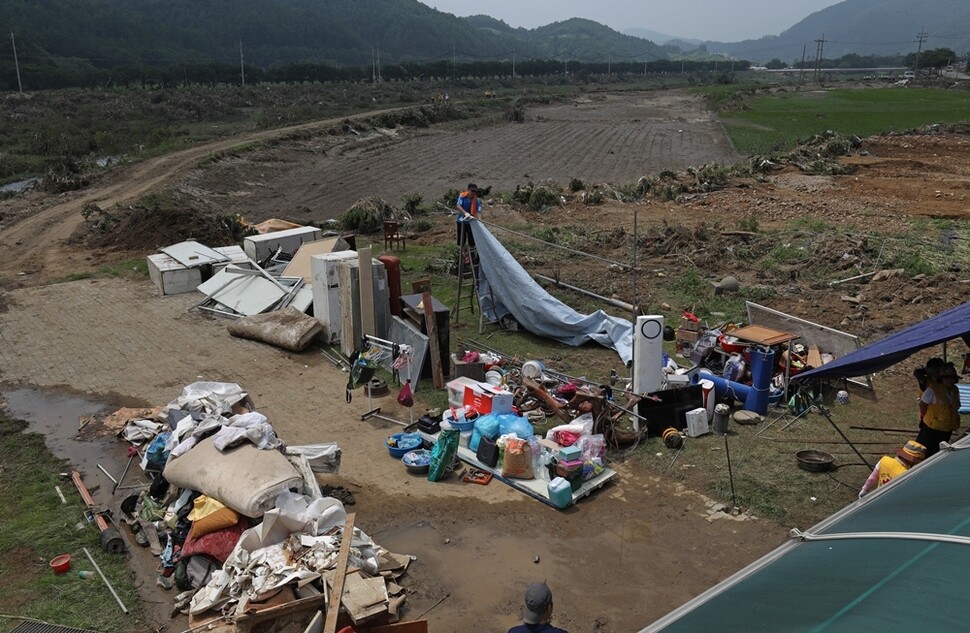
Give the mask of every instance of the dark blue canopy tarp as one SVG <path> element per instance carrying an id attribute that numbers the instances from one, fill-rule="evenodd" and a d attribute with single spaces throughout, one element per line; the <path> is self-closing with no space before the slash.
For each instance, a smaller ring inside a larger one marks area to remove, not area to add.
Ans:
<path id="1" fill-rule="evenodd" d="M 888 368 L 922 349 L 954 339 L 963 338 L 966 342 L 970 336 L 970 302 L 968 302 L 890 335 L 820 367 L 796 375 L 793 379 L 802 380 L 809 378 L 838 377 L 856 377 L 870 374 Z"/>

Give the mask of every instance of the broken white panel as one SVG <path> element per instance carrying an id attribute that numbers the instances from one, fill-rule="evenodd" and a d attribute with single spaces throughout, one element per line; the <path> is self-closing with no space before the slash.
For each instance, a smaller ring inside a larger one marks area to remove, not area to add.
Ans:
<path id="1" fill-rule="evenodd" d="M 304 284 L 299 289 L 293 297 L 288 305 L 293 306 L 305 313 L 313 306 L 313 291 L 311 286 Z"/>
<path id="2" fill-rule="evenodd" d="M 221 271 L 199 286 L 198 290 L 216 302 L 244 316 L 250 316 L 268 311 L 289 294 L 275 282 L 258 274 L 229 267 Z"/>
<path id="3" fill-rule="evenodd" d="M 196 241 L 187 241 L 165 247 L 161 249 L 161 252 L 166 254 L 185 266 L 190 267 L 196 267 L 229 261 L 229 257 L 220 253 L 215 250 Z"/>
<path id="4" fill-rule="evenodd" d="M 253 262 L 245 253 L 240 245 L 232 245 L 234 246 L 213 247 L 213 250 L 228 258 L 226 262 L 222 262 L 213 265 L 213 273 L 217 272 L 230 265 L 243 268 L 251 268 Z"/>

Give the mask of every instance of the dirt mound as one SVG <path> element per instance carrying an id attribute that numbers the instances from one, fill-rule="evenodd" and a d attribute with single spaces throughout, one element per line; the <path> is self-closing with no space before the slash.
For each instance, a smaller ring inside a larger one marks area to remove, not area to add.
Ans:
<path id="1" fill-rule="evenodd" d="M 87 205 L 83 211 L 84 221 L 70 238 L 73 244 L 90 248 L 104 248 L 128 252 L 149 251 L 172 244 L 188 240 L 195 240 L 207 245 L 215 246 L 239 243 L 247 231 L 238 215 L 220 213 L 159 196 L 150 197 L 126 209 L 102 209 L 96 205 Z"/>

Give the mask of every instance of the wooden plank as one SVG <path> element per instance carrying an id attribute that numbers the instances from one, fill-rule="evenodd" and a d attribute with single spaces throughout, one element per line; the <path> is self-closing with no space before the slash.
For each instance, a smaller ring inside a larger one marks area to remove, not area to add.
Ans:
<path id="1" fill-rule="evenodd" d="M 317 609 L 326 602 L 324 594 L 320 594 L 312 597 L 291 601 L 281 605 L 253 612 L 248 612 L 233 619 L 236 624 L 253 624 L 307 610 Z"/>
<path id="2" fill-rule="evenodd" d="M 355 512 L 347 515 L 342 536 L 340 552 L 335 567 L 335 576 L 326 614 L 324 633 L 335 633 L 343 590 L 351 544 L 353 539 L 353 531 L 355 519 Z"/>
<path id="3" fill-rule="evenodd" d="M 350 266 L 348 262 L 339 262 L 338 267 L 338 288 L 340 312 L 339 318 L 340 322 L 340 348 L 344 355 L 350 357 L 358 344 L 358 339 L 355 335 L 354 326 L 354 314 L 358 308 L 354 298 L 353 272 L 355 268 Z M 333 314 L 330 319 L 333 320 Z"/>
<path id="4" fill-rule="evenodd" d="M 374 296 L 374 284 L 371 251 L 370 247 L 358 249 L 358 259 L 360 280 L 359 285 L 361 325 L 362 335 L 377 336 L 375 315 Z"/>
<path id="5" fill-rule="evenodd" d="M 424 292 L 422 296 L 422 301 L 425 323 L 429 339 L 431 358 L 433 385 L 437 389 L 443 389 L 445 385 L 442 369 L 438 335 L 435 315 L 433 309 L 431 292 Z"/>
<path id="6" fill-rule="evenodd" d="M 757 325 L 750 325 L 729 332 L 730 335 L 743 340 L 768 345 L 774 345 L 799 338 L 799 335 L 784 332 Z"/>

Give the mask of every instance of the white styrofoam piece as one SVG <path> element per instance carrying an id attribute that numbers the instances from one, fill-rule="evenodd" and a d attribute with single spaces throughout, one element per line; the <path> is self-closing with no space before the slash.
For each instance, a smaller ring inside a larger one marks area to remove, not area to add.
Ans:
<path id="1" fill-rule="evenodd" d="M 162 253 L 166 254 L 187 267 L 194 267 L 229 261 L 229 257 L 215 250 L 196 241 L 186 241 L 179 243 L 170 245 L 160 249 Z"/>
<path id="2" fill-rule="evenodd" d="M 710 433 L 710 426 L 708 420 L 706 408 L 701 407 L 686 412 L 685 416 L 687 423 L 687 433 L 688 437 L 696 437 Z"/>

